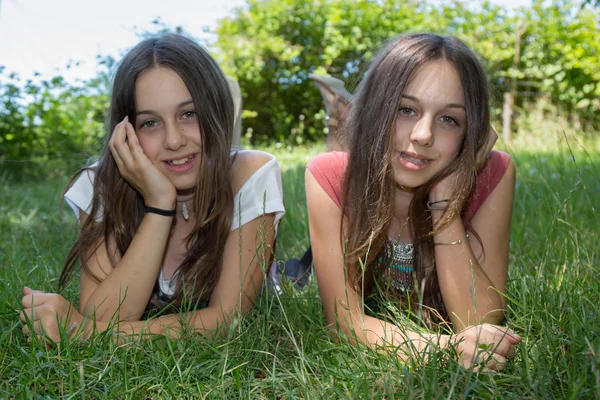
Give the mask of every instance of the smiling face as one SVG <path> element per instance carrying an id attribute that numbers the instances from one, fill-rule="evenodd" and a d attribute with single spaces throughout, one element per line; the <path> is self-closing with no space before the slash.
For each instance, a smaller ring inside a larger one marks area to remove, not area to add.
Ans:
<path id="1" fill-rule="evenodd" d="M 136 82 L 136 93 L 135 98 L 137 114 L 134 125 L 141 146 L 145 154 L 174 185 L 178 192 L 184 192 L 192 190 L 196 185 L 196 180 L 199 170 L 199 159 L 202 148 L 200 130 L 194 104 L 191 95 L 184 82 L 176 72 L 171 69 L 163 67 L 155 67 L 140 74 Z"/>
<path id="2" fill-rule="evenodd" d="M 427 182 L 436 174 L 449 165 L 459 152 L 464 137 L 466 125 L 466 112 L 462 85 L 458 74 L 452 65 L 444 61 L 429 62 L 417 70 L 404 92 L 398 111 L 395 124 L 393 167 L 396 182 L 407 191 L 411 191 Z"/>

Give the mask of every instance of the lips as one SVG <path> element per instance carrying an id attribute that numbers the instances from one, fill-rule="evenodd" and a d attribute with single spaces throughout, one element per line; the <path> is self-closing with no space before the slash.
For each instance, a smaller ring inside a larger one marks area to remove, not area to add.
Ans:
<path id="1" fill-rule="evenodd" d="M 180 159 L 170 160 L 166 161 L 168 164 L 173 165 L 181 165 L 186 163 L 194 158 L 194 155 L 190 155 Z"/>
<path id="2" fill-rule="evenodd" d="M 414 171 L 418 171 L 426 168 L 433 160 L 425 156 L 412 152 L 398 152 L 398 159 L 401 165 L 405 167 L 406 169 Z"/>
<path id="3" fill-rule="evenodd" d="M 185 172 L 191 169 L 194 165 L 196 161 L 197 157 L 197 153 L 193 154 L 187 155 L 178 156 L 178 157 L 163 161 L 169 171 L 177 173 Z"/>

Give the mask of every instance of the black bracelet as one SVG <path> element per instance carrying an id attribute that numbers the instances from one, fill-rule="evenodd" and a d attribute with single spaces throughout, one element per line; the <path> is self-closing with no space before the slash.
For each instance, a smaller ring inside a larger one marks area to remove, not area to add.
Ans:
<path id="1" fill-rule="evenodd" d="M 434 207 L 431 206 L 442 203 L 449 203 L 449 200 L 447 199 L 443 199 L 445 200 L 433 201 L 435 202 L 428 201 L 426 204 L 427 208 L 431 210 L 443 210 L 446 208 Z"/>
<path id="2" fill-rule="evenodd" d="M 145 206 L 145 212 L 148 213 L 152 213 L 164 216 L 172 217 L 176 215 L 176 208 L 172 210 L 167 210 L 151 207 L 149 206 Z"/>

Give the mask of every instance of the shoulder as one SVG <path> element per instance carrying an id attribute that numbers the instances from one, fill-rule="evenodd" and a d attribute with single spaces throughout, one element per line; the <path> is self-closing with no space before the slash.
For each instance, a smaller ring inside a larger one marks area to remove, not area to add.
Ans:
<path id="1" fill-rule="evenodd" d="M 515 173 L 515 167 L 511 160 L 511 156 L 507 153 L 500 151 L 494 151 L 496 150 L 490 152 L 487 163 L 481 172 L 478 174 L 476 182 L 476 193 L 485 195 L 491 193 L 507 173 L 514 175 Z"/>
<path id="2" fill-rule="evenodd" d="M 274 156 L 265 152 L 253 150 L 244 150 L 238 152 L 233 162 L 231 171 L 234 196 L 234 214 L 231 229 L 233 230 L 264 214 L 275 214 L 275 226 L 286 212 L 283 204 L 283 191 L 280 168 Z"/>
<path id="3" fill-rule="evenodd" d="M 94 192 L 95 178 L 95 174 L 98 164 L 95 163 L 78 171 L 70 180 L 63 194 L 64 199 L 71 208 L 75 214 L 76 218 L 80 218 L 82 214 L 87 214 L 91 209 L 92 201 Z M 95 219 L 98 220 L 99 216 Z"/>
<path id="4" fill-rule="evenodd" d="M 495 170 L 498 169 L 505 172 L 511 163 L 511 156 L 507 153 L 500 151 L 492 150 L 488 157 L 488 164 L 486 165 L 486 169 L 489 165 L 490 168 Z"/>
<path id="5" fill-rule="evenodd" d="M 348 161 L 348 153 L 336 151 L 329 152 L 320 154 L 312 159 L 307 165 L 307 167 L 314 175 L 316 171 L 329 171 L 333 170 L 344 172 Z"/>
<path id="6" fill-rule="evenodd" d="M 236 193 L 240 190 L 249 179 L 262 169 L 270 169 L 274 168 L 278 170 L 280 169 L 274 156 L 266 152 L 255 150 L 240 150 L 235 154 L 231 169 L 231 175 L 233 192 Z"/>
<path id="7" fill-rule="evenodd" d="M 509 154 L 499 151 L 492 151 L 488 157 L 488 161 L 484 168 L 477 176 L 475 187 L 473 193 L 467 207 L 466 218 L 470 221 L 479 209 L 492 193 L 500 186 L 502 187 L 501 192 L 512 193 L 515 184 L 516 176 L 516 170 Z"/>
<path id="8" fill-rule="evenodd" d="M 342 152 L 329 152 L 317 156 L 307 164 L 307 169 L 310 173 L 316 182 L 334 202 L 339 207 L 341 207 L 343 191 L 343 180 L 348 161 L 348 153 Z"/>

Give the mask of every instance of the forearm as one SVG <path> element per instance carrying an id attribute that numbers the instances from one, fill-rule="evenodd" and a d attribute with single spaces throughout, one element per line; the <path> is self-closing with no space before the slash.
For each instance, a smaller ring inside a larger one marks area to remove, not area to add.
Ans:
<path id="1" fill-rule="evenodd" d="M 435 260 L 440 290 L 448 313 L 457 330 L 461 330 L 467 326 L 485 322 L 496 323 L 502 320 L 505 303 L 504 298 L 495 287 L 482 268 L 475 256 L 461 220 L 457 218 L 439 233 L 434 236 L 435 250 Z"/>
<path id="2" fill-rule="evenodd" d="M 401 359 L 405 360 L 413 356 L 420 358 L 426 355 L 432 346 L 438 348 L 445 347 L 448 342 L 448 335 L 436 334 L 411 331 L 404 327 L 400 327 L 391 323 L 386 322 L 373 317 L 365 316 L 365 329 L 367 338 L 372 347 L 381 348 L 392 347 L 396 349 L 397 354 Z"/>
<path id="3" fill-rule="evenodd" d="M 87 319 L 82 323 L 81 331 L 84 338 L 90 338 L 92 334 L 105 331 L 109 331 L 129 337 L 149 335 L 164 335 L 173 338 L 178 338 L 185 329 L 188 332 L 199 333 L 205 335 L 214 333 L 215 330 L 223 324 L 228 322 L 230 318 L 221 311 L 215 308 L 209 307 L 204 309 L 180 314 L 172 314 L 148 320 L 138 321 L 102 321 Z"/>
<path id="4" fill-rule="evenodd" d="M 161 266 L 173 218 L 148 213 L 144 218 L 129 247 L 117 265 L 103 281 L 97 286 L 93 292 L 81 306 L 83 314 L 89 317 L 95 316 L 96 321 L 107 321 L 115 316 L 119 320 L 135 321 L 140 319 L 149 300 Z"/>
<path id="5" fill-rule="evenodd" d="M 359 316 L 344 311 L 343 315 L 338 314 L 338 323 L 330 324 L 331 328 L 335 327 L 343 332 L 353 344 L 361 343 L 375 349 L 388 350 L 393 348 L 396 352 L 398 357 L 405 360 L 413 356 L 420 358 L 427 354 L 428 350 L 431 346 L 438 347 L 446 347 L 450 336 L 446 335 L 417 332 L 410 330 L 406 327 L 398 326 L 393 324 L 364 314 Z"/>

